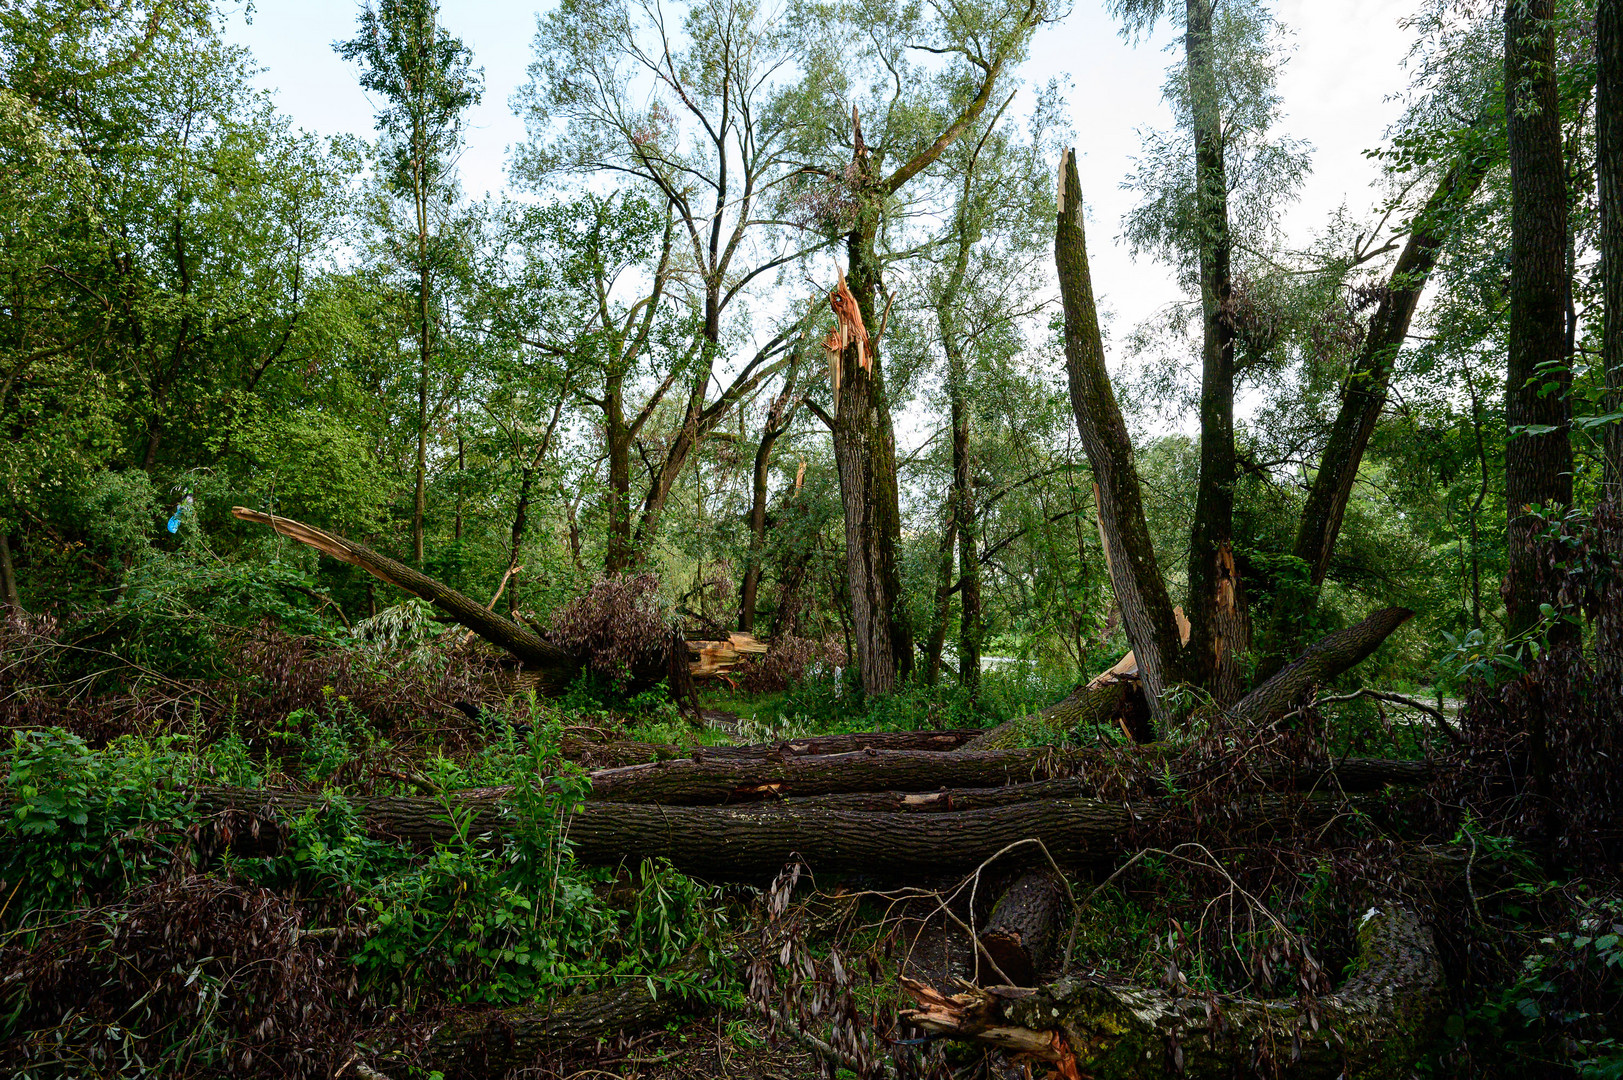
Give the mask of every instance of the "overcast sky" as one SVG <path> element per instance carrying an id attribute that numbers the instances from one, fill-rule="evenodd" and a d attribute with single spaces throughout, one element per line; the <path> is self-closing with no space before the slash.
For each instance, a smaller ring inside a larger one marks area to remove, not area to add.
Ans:
<path id="1" fill-rule="evenodd" d="M 1313 173 L 1285 220 L 1288 235 L 1303 245 L 1343 202 L 1355 216 L 1365 216 L 1378 201 L 1378 170 L 1361 152 L 1379 145 L 1399 106 L 1391 100 L 1407 83 L 1401 64 L 1410 40 L 1399 24 L 1419 0 L 1279 0 L 1275 12 L 1295 45 L 1279 83 L 1287 112 L 1283 131 L 1314 145 Z M 1149 41 L 1132 44 L 1120 39 L 1100 0 L 1079 0 L 1067 21 L 1041 30 L 1023 74 L 1032 86 L 1058 75 L 1068 76 L 1084 194 L 1089 204 L 1090 252 L 1102 306 L 1114 313 L 1117 336 L 1177 296 L 1169 271 L 1147 259 L 1135 264 L 1115 238 L 1135 196 L 1119 188 L 1138 149 L 1138 129 L 1169 125 L 1170 114 L 1160 97 L 1171 37 L 1165 29 Z M 320 133 L 372 136 L 374 109 L 358 86 L 356 70 L 337 56 L 330 45 L 354 34 L 359 4 L 343 0 L 261 0 L 249 25 L 240 12 L 228 22 L 228 36 L 249 47 L 264 70 L 259 79 L 298 125 Z M 442 20 L 470 47 L 485 76 L 485 98 L 473 112 L 460 169 L 465 190 L 473 197 L 502 190 L 508 147 L 524 138 L 523 123 L 509 110 L 509 97 L 526 79 L 538 5 L 534 0 L 442 0 Z"/>

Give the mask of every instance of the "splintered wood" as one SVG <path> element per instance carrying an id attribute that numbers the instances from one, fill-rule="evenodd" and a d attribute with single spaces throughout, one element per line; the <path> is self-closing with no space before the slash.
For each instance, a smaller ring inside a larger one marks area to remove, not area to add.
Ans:
<path id="1" fill-rule="evenodd" d="M 852 342 L 856 342 L 858 362 L 864 371 L 871 371 L 871 361 L 869 337 L 863 322 L 859 306 L 847 283 L 843 269 L 837 267 L 838 285 L 830 294 L 829 303 L 838 321 L 822 344 L 828 357 L 835 410 L 838 409 L 841 384 L 842 359 L 844 351 Z"/>

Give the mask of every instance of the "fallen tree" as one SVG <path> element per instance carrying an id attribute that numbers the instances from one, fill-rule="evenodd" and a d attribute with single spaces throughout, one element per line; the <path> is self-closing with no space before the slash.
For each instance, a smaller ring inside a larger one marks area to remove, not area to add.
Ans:
<path id="1" fill-rule="evenodd" d="M 599 865 L 633 864 L 645 858 L 665 858 L 681 871 L 713 880 L 762 879 L 797 856 L 815 872 L 862 872 L 886 877 L 933 876 L 967 870 L 1016 841 L 1038 836 L 1061 865 L 1092 865 L 1122 850 L 1132 829 L 1185 819 L 1188 805 L 1181 798 L 1145 799 L 1132 805 L 1089 798 L 1036 799 L 983 809 L 926 814 L 888 813 L 772 805 L 691 807 L 622 803 L 581 802 L 557 822 L 578 860 Z M 371 835 L 420 846 L 449 841 L 459 834 L 444 798 L 379 797 L 349 799 L 346 804 Z M 1327 821 L 1349 806 L 1345 798 L 1264 794 L 1234 808 L 1228 824 L 1234 836 L 1265 836 L 1282 828 Z M 240 813 L 257 821 L 278 820 L 336 804 L 330 797 L 298 792 L 208 788 L 197 793 L 196 806 L 204 814 Z M 469 835 L 500 837 L 530 825 L 498 795 L 463 800 L 454 809 L 466 816 Z M 1353 797 L 1353 805 L 1366 812 L 1379 812 L 1379 799 Z"/>
<path id="2" fill-rule="evenodd" d="M 1385 1077 L 1402 1075 L 1431 1034 L 1444 1006 L 1444 980 L 1431 931 L 1415 913 L 1398 905 L 1373 906 L 1362 916 L 1355 972 L 1338 991 L 1325 997 L 1265 1002 L 1231 995 L 1188 993 L 1176 995 L 1164 990 L 1085 977 L 1068 977 L 1034 991 L 1009 988 L 974 989 L 950 996 L 910 979 L 902 982 L 919 1006 L 902 1017 L 934 1033 L 979 1043 L 1052 1064 L 1068 1080 L 1087 1074 L 1117 1077 L 1227 1077 L 1263 1066 L 1289 1067 L 1292 1077 Z"/>

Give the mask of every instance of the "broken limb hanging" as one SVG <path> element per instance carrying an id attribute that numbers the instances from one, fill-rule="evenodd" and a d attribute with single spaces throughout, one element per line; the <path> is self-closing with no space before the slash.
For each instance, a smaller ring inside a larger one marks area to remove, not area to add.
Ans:
<path id="1" fill-rule="evenodd" d="M 1358 933 L 1359 951 L 1355 972 L 1337 992 L 1314 999 L 1258 1000 L 1229 995 L 1171 992 L 1088 977 L 1066 977 L 1034 991 L 1001 986 L 948 995 L 910 979 L 902 982 L 918 1005 L 902 1017 L 936 1034 L 980 1043 L 1054 1065 L 1061 1076 L 1104 1075 L 1120 1077 L 1229 1077 L 1267 1063 L 1289 1068 L 1291 1077 L 1378 1077 L 1400 1076 L 1432 1033 L 1444 1004 L 1445 982 L 1431 931 L 1417 914 L 1400 906 L 1378 904 L 1363 915 Z"/>

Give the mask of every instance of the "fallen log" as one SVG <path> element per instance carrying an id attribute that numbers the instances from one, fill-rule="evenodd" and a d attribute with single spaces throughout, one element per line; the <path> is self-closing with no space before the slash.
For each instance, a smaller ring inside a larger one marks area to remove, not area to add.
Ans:
<path id="1" fill-rule="evenodd" d="M 595 739 L 572 732 L 565 732 L 560 747 L 562 756 L 591 768 L 606 768 L 694 757 L 706 760 L 743 762 L 842 753 L 868 749 L 946 752 L 954 750 L 982 734 L 984 729 L 947 729 L 939 731 L 907 731 L 854 733 L 814 736 L 763 743 L 692 748 L 662 743 L 650 743 L 619 739 Z"/>
<path id="2" fill-rule="evenodd" d="M 1259 725 L 1277 720 L 1304 703 L 1313 690 L 1363 661 L 1414 614 L 1411 610 L 1395 607 L 1377 610 L 1355 625 L 1333 633 L 1311 646 L 1297 658 L 1244 697 L 1234 709 L 1236 717 L 1246 724 Z"/>
<path id="3" fill-rule="evenodd" d="M 1015 986 L 1030 987 L 1037 985 L 1039 975 L 1052 959 L 1061 921 L 1070 904 L 1065 884 L 1053 870 L 1045 866 L 1023 874 L 1014 881 L 998 900 L 980 937 L 980 947 L 999 972 Z M 985 984 L 990 973 L 982 970 L 977 981 Z"/>
<path id="4" fill-rule="evenodd" d="M 1157 988 L 1121 984 L 1090 977 L 1067 977 L 1040 989 L 990 988 L 948 996 L 908 978 L 902 984 L 919 1005 L 901 1016 L 933 1033 L 980 1043 L 1053 1064 L 1064 1078 L 1088 1074 L 1127 1078 L 1226 1077 L 1272 1065 L 1291 1077 L 1381 1077 L 1404 1076 L 1433 1031 L 1443 1009 L 1445 985 L 1431 932 L 1415 913 L 1395 905 L 1371 908 L 1360 921 L 1357 970 L 1336 993 L 1313 1000 L 1260 1001 L 1231 995 L 1173 994 Z"/>
<path id="5" fill-rule="evenodd" d="M 1185 799 L 1147 799 L 1133 805 L 1081 798 L 1038 800 L 979 810 L 924 815 L 763 806 L 696 807 L 584 802 L 558 822 L 578 860 L 599 865 L 633 864 L 645 858 L 665 858 L 681 871 L 718 881 L 768 878 L 793 857 L 801 857 L 814 872 L 862 872 L 890 878 L 965 872 L 1014 842 L 1038 837 L 1060 865 L 1086 866 L 1119 852 L 1131 828 L 1188 816 Z M 419 847 L 454 839 L 460 832 L 442 798 L 356 797 L 346 801 L 369 834 Z M 1278 828 L 1320 825 L 1348 807 L 1345 799 L 1264 794 L 1233 811 L 1232 834 L 1272 835 Z M 336 802 L 331 797 L 298 792 L 218 788 L 198 791 L 195 806 L 203 814 L 245 813 L 258 820 L 292 817 Z M 498 794 L 460 801 L 469 836 L 498 838 L 512 833 L 525 823 Z M 1380 799 L 1354 797 L 1352 805 L 1373 813 L 1381 809 Z"/>

